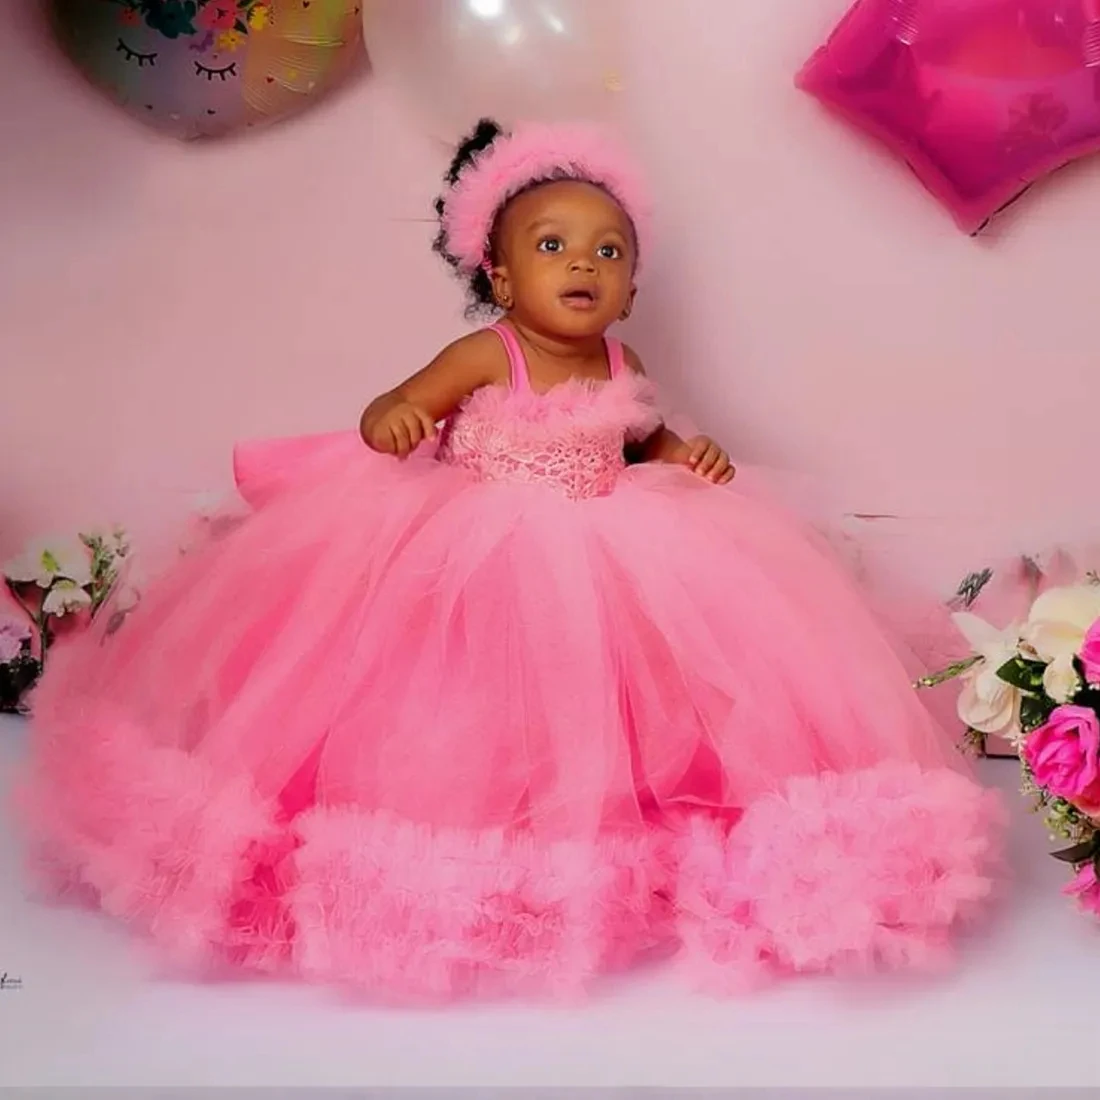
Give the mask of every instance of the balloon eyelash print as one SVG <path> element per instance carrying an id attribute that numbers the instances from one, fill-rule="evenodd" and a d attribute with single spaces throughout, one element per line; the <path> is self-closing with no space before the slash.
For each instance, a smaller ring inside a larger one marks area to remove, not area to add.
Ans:
<path id="1" fill-rule="evenodd" d="M 52 21 L 59 44 L 82 72 L 126 110 L 162 130 L 184 139 L 222 135 L 291 116 L 322 99 L 365 60 L 360 0 L 51 0 Z"/>

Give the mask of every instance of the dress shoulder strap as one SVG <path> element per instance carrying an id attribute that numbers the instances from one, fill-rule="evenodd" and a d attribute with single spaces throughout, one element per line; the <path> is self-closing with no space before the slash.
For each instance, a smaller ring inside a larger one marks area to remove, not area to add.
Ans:
<path id="1" fill-rule="evenodd" d="M 623 346 L 622 342 L 613 337 L 605 337 L 610 377 L 613 379 L 618 377 L 629 369 L 626 364 Z"/>
<path id="2" fill-rule="evenodd" d="M 530 384 L 526 361 L 521 347 L 517 338 L 508 326 L 498 322 L 490 327 L 491 331 L 495 332 L 504 344 L 509 360 L 512 390 L 519 392 L 530 392 Z"/>

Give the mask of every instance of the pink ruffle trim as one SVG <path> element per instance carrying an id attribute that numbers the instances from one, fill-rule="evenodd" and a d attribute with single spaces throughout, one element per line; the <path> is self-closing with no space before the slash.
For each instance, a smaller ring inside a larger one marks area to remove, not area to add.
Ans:
<path id="1" fill-rule="evenodd" d="M 631 438 L 645 438 L 662 422 L 655 388 L 648 378 L 630 371 L 624 372 L 605 382 L 571 379 L 544 393 L 511 389 L 503 386 L 485 386 L 475 391 L 465 402 L 463 408 L 466 419 L 485 423 L 488 429 L 498 429 L 501 423 L 518 424 L 524 441 L 532 446 L 589 431 L 621 432 Z"/>
<path id="2" fill-rule="evenodd" d="M 735 993 L 785 973 L 860 972 L 875 970 L 940 970 L 951 962 L 950 934 L 956 925 L 974 917 L 992 892 L 1004 819 L 999 797 L 950 770 L 923 772 L 913 765 L 884 765 L 867 771 L 792 779 L 784 791 L 751 804 L 735 831 L 728 835 L 705 820 L 694 820 L 681 842 L 678 899 L 683 960 L 698 985 L 718 993 Z"/>
<path id="3" fill-rule="evenodd" d="M 301 883 L 292 893 L 291 906 L 298 927 L 297 968 L 310 979 L 341 983 L 417 1001 L 511 994 L 575 996 L 600 972 L 628 965 L 655 935 L 660 884 L 647 837 L 605 837 L 599 844 L 559 842 L 542 847 L 526 836 L 434 830 L 381 816 L 345 811 L 315 811 L 300 827 L 306 840 L 297 862 Z"/>
<path id="4" fill-rule="evenodd" d="M 223 941 L 228 904 L 248 872 L 244 857 L 263 843 L 279 843 L 271 807 L 262 802 L 245 777 L 218 781 L 198 758 L 171 748 L 126 752 L 134 743 L 120 731 L 115 739 L 102 745 L 93 765 L 99 774 L 76 777 L 83 790 L 79 798 L 41 798 L 34 780 L 16 793 L 17 807 L 34 832 L 37 880 L 51 893 L 83 895 L 111 915 L 126 921 L 161 945 L 174 963 L 187 968 L 205 965 L 212 957 L 211 945 Z M 125 775 L 125 795 L 120 793 L 117 779 Z"/>
<path id="5" fill-rule="evenodd" d="M 753 803 L 734 827 L 704 815 L 690 818 L 682 828 L 542 844 L 526 834 L 441 830 L 347 808 L 314 809 L 283 828 L 243 783 L 217 784 L 192 757 L 166 749 L 149 755 L 137 787 L 129 760 L 127 797 L 93 831 L 65 809 L 24 797 L 48 856 L 53 888 L 90 887 L 103 909 L 139 927 L 180 963 L 193 967 L 223 964 L 349 986 L 382 1000 L 423 1003 L 475 996 L 577 996 L 601 973 L 625 968 L 649 950 L 676 944 L 694 985 L 728 995 L 785 973 L 940 968 L 950 960 L 950 933 L 989 900 L 998 863 L 1002 813 L 998 798 L 956 773 L 889 764 L 858 773 L 791 779 L 782 791 Z"/>

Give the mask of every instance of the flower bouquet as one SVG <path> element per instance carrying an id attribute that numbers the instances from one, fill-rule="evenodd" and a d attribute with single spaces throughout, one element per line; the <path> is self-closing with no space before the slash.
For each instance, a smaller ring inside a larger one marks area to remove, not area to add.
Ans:
<path id="1" fill-rule="evenodd" d="M 1065 890 L 1089 910 L 1100 916 L 1100 625 L 1100 576 L 1092 572 L 1080 583 L 1051 588 L 1036 596 L 1023 619 L 1000 629 L 972 611 L 973 604 L 992 574 L 988 572 L 969 577 L 960 590 L 961 608 L 953 614 L 954 622 L 969 643 L 972 655 L 918 684 L 926 688 L 957 678 L 963 682 L 957 710 L 967 729 L 968 744 L 979 751 L 987 735 L 998 735 L 1016 747 L 1023 775 L 1023 793 L 1033 799 L 1033 808 L 1044 815 L 1051 838 L 1062 838 L 1068 845 L 1052 855 L 1072 867 L 1076 876 Z"/>
<path id="2" fill-rule="evenodd" d="M 234 51 L 250 32 L 262 30 L 271 23 L 271 5 L 269 0 L 111 0 L 122 9 L 123 22 L 136 25 L 143 22 L 149 27 L 172 39 L 182 36 L 206 35 L 210 40 L 205 47 L 215 43 L 220 50 Z"/>
<path id="3" fill-rule="evenodd" d="M 95 534 L 80 535 L 78 540 L 38 541 L 3 567 L 3 580 L 21 616 L 0 619 L 0 712 L 25 713 L 25 697 L 42 673 L 51 647 L 63 630 L 73 628 L 96 617 L 118 585 L 121 567 L 130 550 L 125 532 L 119 529 L 106 536 Z M 116 606 L 115 615 L 124 617 L 126 610 Z"/>

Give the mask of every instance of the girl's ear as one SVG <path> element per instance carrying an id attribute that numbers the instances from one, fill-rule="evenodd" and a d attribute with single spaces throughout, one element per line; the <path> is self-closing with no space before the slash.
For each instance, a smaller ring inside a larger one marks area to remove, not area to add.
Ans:
<path id="1" fill-rule="evenodd" d="M 494 267 L 490 273 L 494 297 L 498 306 L 506 311 L 511 309 L 514 303 L 510 280 L 506 267 L 502 265 Z"/>
<path id="2" fill-rule="evenodd" d="M 637 287 L 632 285 L 627 303 L 619 318 L 622 321 L 627 320 L 631 314 L 637 292 Z"/>

